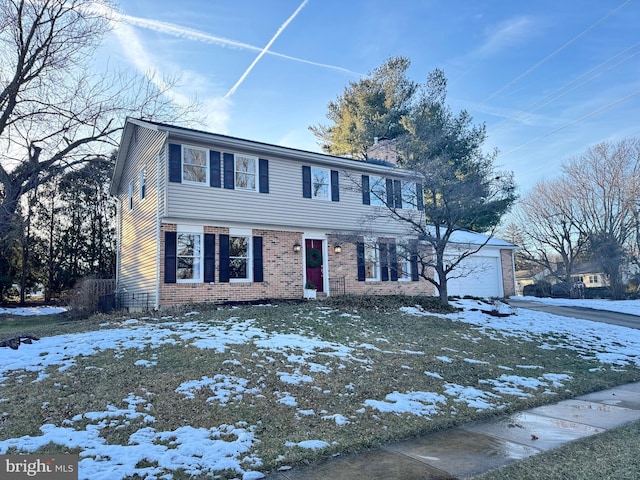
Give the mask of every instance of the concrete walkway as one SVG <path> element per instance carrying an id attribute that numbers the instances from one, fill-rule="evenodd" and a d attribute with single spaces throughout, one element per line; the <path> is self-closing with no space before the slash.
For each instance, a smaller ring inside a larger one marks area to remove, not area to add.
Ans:
<path id="1" fill-rule="evenodd" d="M 378 449 L 357 454 L 340 456 L 306 467 L 299 467 L 270 474 L 266 478 L 270 480 L 370 480 L 375 479 L 398 480 L 449 480 L 481 474 L 487 471 L 562 445 L 570 441 L 589 436 L 640 419 L 640 382 L 638 382 L 513 414 L 476 422 L 459 427 L 433 433 L 419 438 L 388 444 Z"/>

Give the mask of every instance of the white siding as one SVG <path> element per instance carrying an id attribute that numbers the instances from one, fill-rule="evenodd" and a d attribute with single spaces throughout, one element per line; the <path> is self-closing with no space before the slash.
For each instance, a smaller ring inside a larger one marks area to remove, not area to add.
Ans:
<path id="1" fill-rule="evenodd" d="M 151 302 L 155 301 L 156 266 L 157 250 L 156 231 L 156 222 L 158 203 L 157 155 L 164 142 L 164 134 L 136 126 L 133 136 L 118 190 L 118 197 L 120 205 L 120 250 L 118 270 L 118 290 L 133 293 L 149 293 Z M 145 169 L 146 187 L 145 199 L 140 200 L 139 174 Z M 133 208 L 129 210 L 128 193 L 128 185 L 132 180 L 134 185 Z"/>
<path id="2" fill-rule="evenodd" d="M 388 218 L 389 212 L 387 208 L 363 205 L 360 185 L 362 172 L 339 170 L 340 201 L 322 200 L 303 197 L 302 184 L 302 166 L 317 166 L 313 164 L 290 159 L 261 156 L 269 161 L 269 194 L 171 182 L 167 183 L 169 200 L 166 216 L 172 219 L 191 219 L 207 222 L 217 222 L 227 224 L 237 222 L 258 226 L 273 226 L 281 228 L 298 228 L 317 229 L 331 232 L 336 230 L 357 232 L 370 229 L 381 233 L 402 234 L 408 225 L 392 221 Z"/>

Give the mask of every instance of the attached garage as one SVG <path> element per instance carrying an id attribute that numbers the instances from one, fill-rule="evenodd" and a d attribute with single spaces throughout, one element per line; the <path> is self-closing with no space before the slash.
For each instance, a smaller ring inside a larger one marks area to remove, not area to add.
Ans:
<path id="1" fill-rule="evenodd" d="M 504 296 L 502 282 L 501 270 L 498 257 L 482 256 L 472 256 L 463 260 L 456 271 L 452 272 L 452 276 L 459 275 L 448 280 L 448 291 L 449 295 L 463 296 L 468 295 L 480 297 L 500 297 Z"/>
<path id="2" fill-rule="evenodd" d="M 479 245 L 483 245 L 479 251 L 465 258 L 451 273 L 448 278 L 448 294 L 452 296 L 501 297 L 515 295 L 515 273 L 513 261 L 513 253 L 517 246 L 509 242 L 493 237 L 489 239 L 485 235 L 467 231 L 456 231 L 451 237 L 448 250 L 450 260 L 459 258 L 462 253 L 476 250 Z"/>

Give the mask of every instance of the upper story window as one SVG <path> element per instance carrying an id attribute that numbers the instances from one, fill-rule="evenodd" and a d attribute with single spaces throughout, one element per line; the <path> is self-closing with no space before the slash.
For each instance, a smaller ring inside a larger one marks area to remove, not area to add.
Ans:
<path id="1" fill-rule="evenodd" d="M 401 186 L 402 206 L 403 209 L 417 209 L 418 207 L 416 191 L 416 184 L 412 182 L 408 182 L 403 181 Z"/>
<path id="2" fill-rule="evenodd" d="M 330 172 L 328 169 L 313 167 L 311 169 L 312 193 L 312 198 L 323 199 L 329 199 L 330 191 Z"/>
<path id="3" fill-rule="evenodd" d="M 235 177 L 235 189 L 251 190 L 253 191 L 257 190 L 258 160 L 256 157 L 250 157 L 250 156 L 235 154 L 235 161 L 234 173 Z"/>
<path id="4" fill-rule="evenodd" d="M 202 256 L 203 252 L 202 243 L 202 234 L 189 232 L 178 232 L 176 240 L 176 259 L 177 269 L 176 278 L 177 282 L 202 282 L 203 269 L 202 268 L 203 263 Z"/>
<path id="5" fill-rule="evenodd" d="M 370 184 L 370 205 L 382 206 L 386 204 L 387 195 L 386 190 L 386 179 L 381 177 L 371 176 L 369 180 Z"/>
<path id="6" fill-rule="evenodd" d="M 134 185 L 133 181 L 130 181 L 128 185 L 128 209 L 131 210 L 133 209 L 133 203 L 134 189 Z"/>
<path id="7" fill-rule="evenodd" d="M 139 195 L 140 201 L 144 199 L 146 195 L 146 169 L 145 171 L 144 169 L 140 171 L 139 178 Z"/>
<path id="8" fill-rule="evenodd" d="M 207 162 L 208 151 L 204 149 L 193 147 L 183 146 L 182 179 L 183 181 L 188 183 L 205 184 L 205 185 L 209 183 L 208 160 Z"/>

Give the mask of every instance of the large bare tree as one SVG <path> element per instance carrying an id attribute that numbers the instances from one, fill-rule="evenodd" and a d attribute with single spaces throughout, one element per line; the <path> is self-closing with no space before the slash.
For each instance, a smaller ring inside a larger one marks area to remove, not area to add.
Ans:
<path id="1" fill-rule="evenodd" d="M 616 298 L 623 296 L 621 268 L 632 255 L 637 243 L 640 189 L 640 139 L 627 139 L 614 143 L 601 143 L 589 149 L 584 154 L 565 163 L 560 178 L 539 182 L 522 202 L 521 226 L 526 238 L 525 251 L 531 259 L 548 267 L 550 255 L 560 256 L 566 266 L 562 280 L 570 281 L 573 266 L 579 258 L 590 258 L 598 263 L 610 281 L 612 295 Z"/>
<path id="2" fill-rule="evenodd" d="M 584 255 L 588 246 L 587 236 L 575 225 L 575 220 L 578 216 L 576 203 L 574 197 L 570 194 L 571 188 L 566 178 L 539 181 L 523 198 L 516 213 L 517 223 L 522 236 L 521 250 L 519 254 L 527 261 L 538 265 L 546 269 L 559 280 L 569 282 L 575 266 Z M 562 268 L 558 268 L 558 259 L 562 260 Z"/>
<path id="3" fill-rule="evenodd" d="M 110 25 L 89 0 L 1 0 L 0 5 L 0 241 L 8 237 L 21 197 L 61 171 L 112 149 L 126 115 L 148 117 L 172 111 L 171 104 L 151 81 L 122 73 L 91 73 L 93 56 Z"/>

